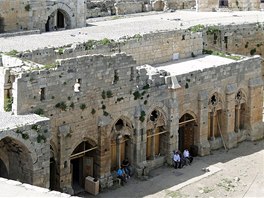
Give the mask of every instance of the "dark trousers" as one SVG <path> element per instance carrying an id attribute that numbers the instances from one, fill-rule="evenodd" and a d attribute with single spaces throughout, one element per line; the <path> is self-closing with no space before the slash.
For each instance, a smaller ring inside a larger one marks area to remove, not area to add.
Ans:
<path id="1" fill-rule="evenodd" d="M 127 181 L 125 177 L 123 176 L 117 176 L 117 178 L 121 179 L 122 183 L 121 184 L 127 183 Z"/>
<path id="2" fill-rule="evenodd" d="M 180 161 L 178 162 L 174 161 L 174 167 L 175 169 L 180 168 L 181 168 L 181 162 Z"/>

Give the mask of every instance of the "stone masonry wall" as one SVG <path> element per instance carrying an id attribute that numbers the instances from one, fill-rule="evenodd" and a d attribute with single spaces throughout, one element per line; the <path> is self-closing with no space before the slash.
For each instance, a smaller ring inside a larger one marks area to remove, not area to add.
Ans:
<path id="1" fill-rule="evenodd" d="M 227 8 L 231 10 L 247 11 L 258 10 L 260 9 L 260 1 L 258 0 L 249 0 L 251 1 L 245 0 L 228 0 L 228 4 Z M 197 4 L 198 10 L 199 11 L 215 11 L 222 7 L 220 6 L 219 5 L 219 0 L 198 0 L 198 6 Z"/>
<path id="2" fill-rule="evenodd" d="M 263 57 L 264 53 L 264 28 L 263 24 L 259 23 L 253 24 L 238 25 L 220 26 L 215 26 L 211 28 L 211 31 L 205 30 L 207 31 L 203 33 L 204 47 L 206 49 L 221 51 L 225 51 L 231 53 L 239 54 L 247 56 L 258 55 Z M 264 64 L 262 64 L 262 71 L 264 71 Z M 263 76 L 264 78 L 264 72 L 262 72 Z"/>
<path id="3" fill-rule="evenodd" d="M 23 116 L 14 116 L 12 117 L 6 113 L 6 116 L 1 113 L 1 117 L 4 116 L 5 124 L 6 125 L 8 121 L 13 126 L 5 128 L 1 127 L 0 132 L 0 153 L 2 152 L 6 154 L 3 161 L 7 167 L 8 173 L 8 178 L 31 184 L 42 187 L 49 188 L 49 174 L 50 152 L 50 144 L 49 146 L 50 136 L 49 119 L 42 118 L 41 117 L 42 121 L 38 121 L 31 123 L 29 118 L 20 118 Z M 28 123 L 18 123 L 23 119 L 27 119 Z M 2 160 L 2 154 L 0 157 Z"/>
<path id="4" fill-rule="evenodd" d="M 215 92 L 219 93 L 223 101 L 222 106 L 224 112 L 229 112 L 229 114 L 224 113 L 222 117 L 223 121 L 223 126 L 222 131 L 227 147 L 234 147 L 241 137 L 251 139 L 258 139 L 263 137 L 263 131 L 262 116 L 262 109 L 263 99 L 262 95 L 263 83 L 260 77 L 260 57 L 254 57 L 256 58 L 246 59 L 225 65 L 209 68 L 202 71 L 195 71 L 185 74 L 176 76 L 179 83 L 182 88 L 177 91 L 177 98 L 179 102 L 179 115 L 182 115 L 187 112 L 191 112 L 191 114 L 197 116 L 199 129 L 198 131 L 199 135 L 195 137 L 195 144 L 199 146 L 199 152 L 206 152 L 206 145 L 210 148 L 208 141 L 208 124 L 209 100 Z M 246 116 L 248 120 L 246 122 L 246 132 L 242 131 L 235 133 L 234 131 L 235 115 L 235 99 L 236 93 L 242 89 L 246 96 L 246 103 L 247 107 Z M 255 86 L 260 88 L 251 88 L 252 81 L 256 82 Z M 217 141 L 210 143 L 212 148 L 217 145 Z M 252 94 L 254 89 L 259 95 Z M 254 114 L 250 113 L 250 109 L 255 110 Z M 252 103 L 249 101 L 255 101 Z"/>
<path id="5" fill-rule="evenodd" d="M 0 12 L 1 20 L 3 24 L 0 24 L 2 30 L 0 32 L 12 32 L 28 30 L 38 30 L 45 31 L 45 25 L 47 21 L 49 16 L 58 9 L 62 10 L 64 14 L 68 24 L 68 28 L 72 28 L 83 27 L 85 26 L 86 10 L 84 6 L 84 0 L 74 0 L 76 1 L 67 0 L 62 2 L 60 1 L 51 1 L 41 0 L 37 1 L 31 0 L 4 0 L 0 1 L 0 5 L 1 9 Z"/>
<path id="6" fill-rule="evenodd" d="M 108 41 L 106 44 L 92 44 L 88 46 L 88 47 L 82 44 L 78 45 L 75 44 L 70 47 L 63 47 L 59 49 L 49 48 L 38 50 L 31 52 L 22 52 L 21 57 L 41 64 L 45 64 L 54 63 L 56 59 L 61 59 L 73 57 L 82 55 L 91 54 L 102 54 L 109 55 L 115 53 L 124 52 L 127 54 L 132 56 L 136 61 L 138 65 L 145 64 L 154 64 L 167 62 L 177 58 L 182 59 L 190 57 L 193 55 L 198 55 L 202 54 L 203 45 L 202 35 L 200 32 L 196 33 L 192 33 L 187 30 L 174 30 L 176 31 L 154 33 L 141 36 L 142 35 L 136 35 L 131 38 L 124 38 L 119 41 L 115 41 L 110 43 L 110 45 Z"/>

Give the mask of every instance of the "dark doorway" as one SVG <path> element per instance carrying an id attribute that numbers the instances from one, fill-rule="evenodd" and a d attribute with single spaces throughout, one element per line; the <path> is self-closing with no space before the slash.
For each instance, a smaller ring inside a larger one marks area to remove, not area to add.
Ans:
<path id="1" fill-rule="evenodd" d="M 57 28 L 64 28 L 65 27 L 64 16 L 62 12 L 58 10 L 57 15 Z"/>
<path id="2" fill-rule="evenodd" d="M 48 19 L 45 25 L 45 31 L 48 32 L 50 31 L 50 17 L 48 17 Z"/>
<path id="3" fill-rule="evenodd" d="M 4 18 L 2 17 L 0 17 L 0 33 L 4 33 Z"/>
<path id="4" fill-rule="evenodd" d="M 192 145 L 194 145 L 194 140 L 196 123 L 195 120 L 190 114 L 186 113 L 187 114 L 183 115 L 179 121 L 179 132 L 178 130 L 179 136 L 179 140 L 178 144 L 179 146 L 179 150 L 182 151 L 185 149 L 186 149 L 190 150 Z"/>
<path id="5" fill-rule="evenodd" d="M 228 0 L 220 0 L 219 3 L 219 7 L 228 7 Z"/>
<path id="6" fill-rule="evenodd" d="M 72 187 L 74 190 L 75 194 L 84 190 L 85 180 L 86 176 L 97 177 L 96 172 L 95 162 L 97 154 L 96 153 L 96 146 L 93 146 L 86 141 L 87 142 L 83 142 L 76 147 L 71 156 L 71 163 L 72 183 Z"/>
<path id="7" fill-rule="evenodd" d="M 8 173 L 7 168 L 3 161 L 0 159 L 0 177 L 7 178 L 8 178 Z"/>
<path id="8" fill-rule="evenodd" d="M 52 156 L 52 158 L 50 158 L 50 190 L 56 190 L 56 165 L 55 160 Z"/>

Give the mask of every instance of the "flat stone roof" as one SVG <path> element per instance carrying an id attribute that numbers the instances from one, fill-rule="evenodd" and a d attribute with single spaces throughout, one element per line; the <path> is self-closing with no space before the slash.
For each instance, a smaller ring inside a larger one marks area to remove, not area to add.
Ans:
<path id="1" fill-rule="evenodd" d="M 214 55 L 201 55 L 194 58 L 190 58 L 177 61 L 170 62 L 162 64 L 157 65 L 153 66 L 155 67 L 159 70 L 164 70 L 175 76 L 184 74 L 189 73 L 195 71 L 197 71 L 209 68 L 216 67 L 227 64 L 231 63 L 236 62 L 235 60 Z"/>
<path id="2" fill-rule="evenodd" d="M 49 120 L 49 118 L 43 117 L 40 116 L 35 114 L 21 115 L 12 115 L 11 112 L 0 112 L 0 130 L 11 129 L 16 128 L 19 126 L 23 126 L 29 124 L 33 124 L 41 121 L 45 121 Z"/>
<path id="3" fill-rule="evenodd" d="M 69 197 L 73 198 L 76 196 L 72 196 L 68 194 L 57 192 L 59 191 L 51 191 L 48 189 L 35 186 L 24 183 L 22 183 L 18 181 L 10 180 L 3 178 L 0 177 L 0 186 L 1 190 L 0 193 L 0 197 L 55 197 L 62 197 L 69 198 Z"/>
<path id="4" fill-rule="evenodd" d="M 127 17 L 114 20 L 113 16 L 110 20 L 89 23 L 88 27 L 69 30 L 31 35 L 18 36 L 14 37 L 0 38 L 0 51 L 7 52 L 12 50 L 23 51 L 34 49 L 41 49 L 47 47 L 57 47 L 80 42 L 85 42 L 91 39 L 99 40 L 105 38 L 116 40 L 124 36 L 132 36 L 136 34 L 144 34 L 152 32 L 161 31 L 180 29 L 184 29 L 198 24 L 211 25 L 215 24 L 216 25 L 240 24 L 260 22 L 264 22 L 264 12 L 259 11 L 231 12 L 206 12 L 184 11 L 180 11 L 176 11 L 171 13 L 155 12 L 158 14 L 149 14 L 141 13 L 134 16 L 136 17 Z"/>

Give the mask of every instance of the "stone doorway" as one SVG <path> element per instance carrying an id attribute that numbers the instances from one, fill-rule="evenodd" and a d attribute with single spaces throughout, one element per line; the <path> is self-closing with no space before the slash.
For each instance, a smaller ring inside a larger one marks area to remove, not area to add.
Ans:
<path id="1" fill-rule="evenodd" d="M 88 142 L 89 141 L 84 141 L 77 146 L 73 152 L 70 158 L 71 160 L 71 165 L 70 165 L 72 177 L 72 187 L 75 193 L 77 193 L 84 190 L 85 178 L 88 176 L 95 177 L 97 176 L 95 167 L 97 146 Z"/>
<path id="2" fill-rule="evenodd" d="M 50 146 L 50 190 L 59 190 L 58 183 L 59 183 L 58 170 L 57 172 L 56 156 L 54 150 L 52 146 Z"/>
<path id="3" fill-rule="evenodd" d="M 61 9 L 57 9 L 49 15 L 45 25 L 45 30 L 46 32 L 59 30 L 66 29 L 70 28 L 71 26 L 71 18 L 69 14 L 65 11 Z"/>
<path id="4" fill-rule="evenodd" d="M 59 9 L 57 12 L 57 27 L 58 29 L 65 28 L 65 18 L 63 14 Z"/>
<path id="5" fill-rule="evenodd" d="M 228 7 L 228 0 L 219 0 L 219 7 Z"/>
<path id="6" fill-rule="evenodd" d="M 195 143 L 195 135 L 197 127 L 196 121 L 193 116 L 187 113 L 180 118 L 179 123 L 179 127 L 178 134 L 179 132 L 178 145 L 179 145 L 178 148 L 182 153 L 185 149 L 191 150 L 191 145 L 192 147 Z"/>

